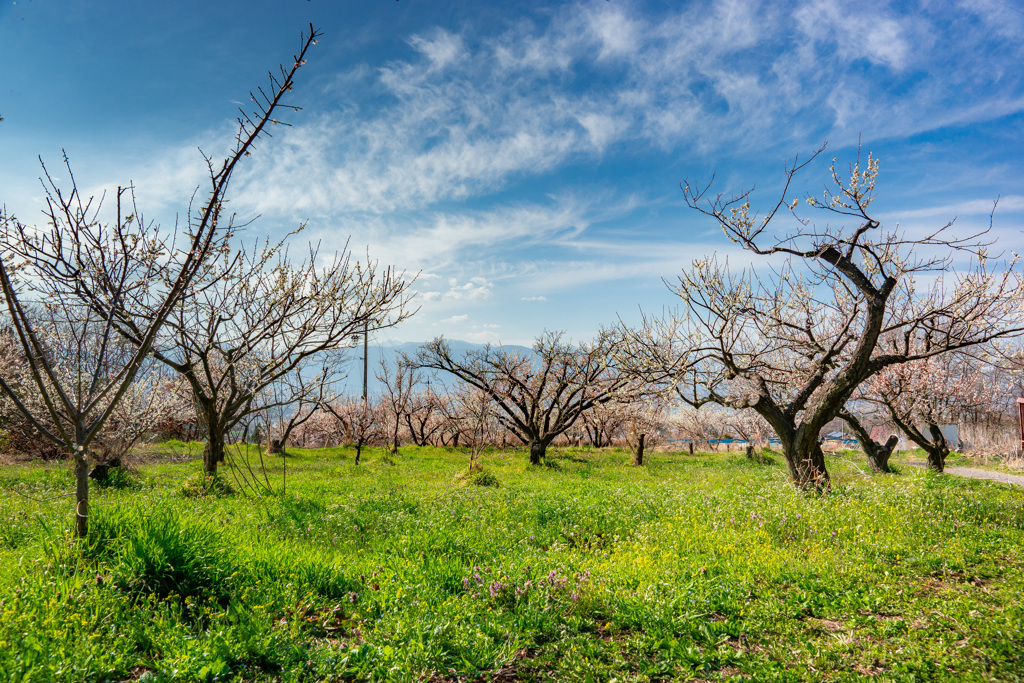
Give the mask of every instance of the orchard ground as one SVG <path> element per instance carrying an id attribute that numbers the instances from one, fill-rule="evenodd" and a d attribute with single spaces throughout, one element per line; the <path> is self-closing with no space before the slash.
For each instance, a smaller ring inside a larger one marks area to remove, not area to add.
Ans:
<path id="1" fill-rule="evenodd" d="M 459 478 L 469 455 L 452 449 L 403 448 L 397 456 L 373 448 L 356 467 L 352 449 L 290 450 L 288 458 L 266 457 L 271 494 L 226 493 L 197 479 L 201 462 L 179 458 L 186 449 L 178 445 L 106 488 L 94 487 L 89 539 L 78 544 L 70 539 L 73 479 L 65 464 L 9 464 L 0 473 L 0 679 L 14 681 L 526 681 L 899 680 L 1016 681 L 1024 677 L 1024 489 L 930 473 L 896 462 L 896 475 L 871 475 L 858 453 L 831 454 L 832 492 L 813 496 L 794 490 L 778 454 L 760 464 L 734 452 L 707 454 L 652 452 L 638 469 L 623 450 L 551 449 L 546 466 L 530 467 L 525 451 L 486 452 L 482 464 L 500 486 L 478 486 Z M 240 490 L 236 469 L 225 468 L 223 481 Z"/>

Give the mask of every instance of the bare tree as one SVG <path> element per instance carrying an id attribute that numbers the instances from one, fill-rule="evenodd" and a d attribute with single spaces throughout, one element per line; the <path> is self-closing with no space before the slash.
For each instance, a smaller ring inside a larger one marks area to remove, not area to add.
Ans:
<path id="1" fill-rule="evenodd" d="M 678 408 L 672 413 L 669 419 L 670 424 L 679 435 L 688 440 L 696 448 L 700 450 L 712 449 L 717 451 L 721 440 L 728 431 L 731 416 L 729 412 L 716 405 L 704 404 L 695 408 L 685 405 Z"/>
<path id="2" fill-rule="evenodd" d="M 831 181 L 820 197 L 806 196 L 805 205 L 833 217 L 855 221 L 855 227 L 818 225 L 796 213 L 800 201 L 787 197 L 793 177 L 810 162 L 787 167 L 785 188 L 763 218 L 751 212 L 749 191 L 730 198 L 684 184 L 686 204 L 715 220 L 729 238 L 754 255 L 767 259 L 769 270 L 735 272 L 715 257 L 695 261 L 672 288 L 683 302 L 683 312 L 645 320 L 639 330 L 626 330 L 631 368 L 647 380 L 672 388 L 679 398 L 694 406 L 710 403 L 757 410 L 777 433 L 793 481 L 802 488 L 826 489 L 829 479 L 818 437 L 823 427 L 836 416 L 861 382 L 888 367 L 1024 332 L 1021 309 L 1024 292 L 1016 262 L 998 263 L 989 255 L 986 231 L 957 238 L 950 223 L 924 236 L 907 236 L 897 228 L 886 231 L 868 212 L 874 196 L 878 165 L 870 154 L 863 169 L 860 156 L 851 167 L 848 181 L 840 177 L 833 159 Z M 788 208 L 796 220 L 788 232 L 772 233 L 773 226 Z"/>
<path id="3" fill-rule="evenodd" d="M 540 464 L 552 440 L 573 425 L 584 413 L 613 398 L 624 381 L 609 368 L 615 345 L 610 335 L 602 334 L 594 343 L 574 345 L 562 341 L 561 334 L 548 332 L 537 338 L 531 354 L 488 345 L 481 350 L 469 350 L 460 360 L 454 357 L 447 342 L 439 337 L 422 347 L 415 366 L 448 372 L 463 382 L 488 394 L 495 401 L 502 423 L 530 447 L 530 464 Z"/>
<path id="4" fill-rule="evenodd" d="M 345 425 L 347 433 L 347 441 L 355 447 L 356 452 L 353 464 L 360 465 L 363 446 L 383 443 L 386 437 L 383 427 L 383 415 L 384 411 L 380 405 L 360 398 L 349 398 L 325 402 L 322 407 L 341 423 Z"/>
<path id="5" fill-rule="evenodd" d="M 341 445 L 351 441 L 351 429 L 349 424 L 341 420 L 326 408 L 326 405 L 321 405 L 319 410 L 313 411 L 308 420 L 296 426 L 293 432 L 293 438 L 305 447 L 332 447 Z"/>
<path id="6" fill-rule="evenodd" d="M 135 206 L 132 191 L 119 188 L 116 194 L 116 215 L 112 223 L 99 220 L 103 201 L 80 196 L 66 157 L 71 189 L 65 194 L 43 167 L 47 227 L 40 230 L 4 213 L 0 218 L 0 285 L 14 329 L 46 408 L 45 416 L 31 411 L 2 377 L 0 387 L 44 437 L 66 448 L 74 459 L 76 482 L 76 535 L 83 538 L 88 532 L 88 449 L 132 383 L 171 312 L 190 292 L 190 287 L 208 263 L 207 257 L 230 231 L 220 228 L 223 201 L 232 173 L 241 159 L 248 155 L 278 108 L 317 33 L 311 27 L 291 70 L 285 71 L 253 115 L 242 114 L 234 149 L 217 168 L 207 156 L 211 187 L 205 201 L 194 213 L 191 208 L 183 246 L 143 220 Z M 121 362 L 111 357 L 112 341 L 126 320 L 133 324 L 134 352 Z M 59 359 L 45 339 L 46 329 L 62 326 L 73 340 L 73 357 Z M 29 313 L 30 302 L 38 305 L 44 313 L 42 330 Z M 54 429 L 48 429 L 40 419 L 49 418 Z"/>
<path id="7" fill-rule="evenodd" d="M 597 405 L 591 410 L 584 413 L 577 427 L 585 433 L 587 439 L 593 447 L 599 448 L 611 445 L 615 437 L 621 433 L 627 420 L 627 415 L 622 403 L 616 401 Z"/>
<path id="8" fill-rule="evenodd" d="M 882 407 L 895 425 L 913 442 L 926 452 L 930 469 L 942 473 L 951 445 L 956 448 L 959 444 L 950 444 L 941 428 L 942 424 L 957 423 L 983 402 L 987 392 L 983 379 L 983 369 L 979 361 L 967 354 L 955 352 L 886 368 L 866 381 L 861 399 L 873 402 Z"/>
<path id="9" fill-rule="evenodd" d="M 436 391 L 428 380 L 425 389 L 411 394 L 407 410 L 404 416 L 405 423 L 413 443 L 418 446 L 437 445 L 440 433 L 445 429 L 447 422 L 447 396 Z"/>
<path id="10" fill-rule="evenodd" d="M 257 399 L 261 393 L 321 355 L 349 347 L 354 333 L 391 327 L 411 314 L 406 308 L 406 281 L 392 269 L 380 269 L 374 262 L 355 263 L 346 252 L 323 264 L 313 246 L 304 262 L 293 263 L 282 246 L 265 245 L 260 251 L 240 251 L 236 257 L 226 256 L 221 267 L 207 275 L 216 282 L 208 287 L 206 283 L 178 308 L 167 324 L 173 331 L 166 343 L 154 349 L 155 357 L 183 375 L 191 386 L 207 440 L 204 456 L 204 472 L 215 475 L 218 463 L 223 461 L 225 438 L 243 419 L 262 407 Z"/>
<path id="11" fill-rule="evenodd" d="M 458 392 L 453 403 L 458 405 L 458 421 L 460 432 L 466 436 L 464 442 L 468 449 L 470 457 L 468 468 L 469 473 L 481 471 L 480 456 L 488 445 L 492 444 L 498 427 L 494 401 L 487 392 L 471 386 L 467 386 Z"/>
<path id="12" fill-rule="evenodd" d="M 393 371 L 385 358 L 381 358 L 378 370 L 374 374 L 384 387 L 381 403 L 385 416 L 388 421 L 388 430 L 392 453 L 397 453 L 400 446 L 400 433 L 404 422 L 410 413 L 410 409 L 413 399 L 413 393 L 420 380 L 419 375 L 415 369 L 400 361 Z"/>
<path id="13" fill-rule="evenodd" d="M 728 427 L 739 437 L 747 442 L 746 451 L 747 457 L 754 460 L 755 456 L 759 461 L 763 461 L 762 451 L 768 441 L 771 431 L 771 427 L 764 418 L 755 411 L 747 409 L 735 411 L 727 418 Z"/>
<path id="14" fill-rule="evenodd" d="M 214 225 L 191 227 L 189 251 L 171 275 L 169 287 L 161 292 L 160 303 L 139 330 L 139 345 L 126 357 L 116 345 L 115 312 L 130 304 L 141 289 L 148 289 L 160 270 L 159 254 L 169 246 L 156 229 L 145 226 L 135 212 L 125 217 L 120 210 L 123 191 L 117 193 L 118 214 L 114 223 L 102 223 L 99 218 L 101 202 L 79 197 L 73 178 L 70 192 L 66 196 L 45 171 L 48 228 L 38 229 L 7 215 L 0 216 L 0 282 L 12 326 L 44 409 L 23 402 L 16 387 L 0 376 L 0 387 L 40 436 L 65 449 L 74 459 L 76 483 L 76 535 L 83 538 L 88 532 L 88 452 L 92 444 L 139 372 L 161 326 L 201 265 L 215 239 Z M 85 289 L 104 304 L 100 312 L 83 305 L 76 295 Z"/>
<path id="15" fill-rule="evenodd" d="M 667 406 L 664 395 L 655 394 L 646 397 L 637 392 L 624 392 L 626 396 L 632 396 L 632 400 L 628 400 L 620 403 L 620 408 L 625 429 L 623 430 L 626 442 L 632 453 L 632 463 L 635 467 L 644 465 L 645 448 L 655 445 L 660 432 L 665 423 Z"/>
<path id="16" fill-rule="evenodd" d="M 345 360 L 342 354 L 326 352 L 298 364 L 293 370 L 274 381 L 255 397 L 250 415 L 253 425 L 247 431 L 258 444 L 265 438 L 268 444 L 268 454 L 284 455 L 292 435 L 319 412 L 336 385 L 343 377 L 342 370 Z"/>

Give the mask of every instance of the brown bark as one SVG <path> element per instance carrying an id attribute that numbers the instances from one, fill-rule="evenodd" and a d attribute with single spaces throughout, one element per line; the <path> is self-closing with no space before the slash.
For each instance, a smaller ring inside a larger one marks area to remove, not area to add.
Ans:
<path id="1" fill-rule="evenodd" d="M 827 491 L 830 487 L 830 477 L 825 464 L 824 454 L 817 439 L 806 437 L 790 441 L 782 440 L 783 452 L 793 483 L 799 488 L 806 491 Z"/>
<path id="2" fill-rule="evenodd" d="M 216 476 L 219 463 L 224 462 L 225 458 L 225 446 L 222 438 L 208 438 L 204 446 L 203 459 L 203 471 L 205 476 Z"/>
<path id="3" fill-rule="evenodd" d="M 539 465 L 545 456 L 547 444 L 544 440 L 533 440 L 529 443 L 530 449 L 530 465 Z"/>
<path id="4" fill-rule="evenodd" d="M 76 515 L 75 534 L 76 538 L 86 538 L 88 531 L 88 513 L 89 509 L 88 500 L 88 463 L 84 450 L 79 450 L 75 457 L 76 501 Z"/>
<path id="5" fill-rule="evenodd" d="M 890 473 L 891 469 L 888 463 L 890 457 L 899 441 L 899 437 L 893 433 L 888 439 L 885 444 L 881 445 L 873 442 L 874 448 L 868 454 L 868 463 L 872 470 L 879 473 Z"/>
<path id="6" fill-rule="evenodd" d="M 635 466 L 642 466 L 643 462 L 645 443 L 645 433 L 640 433 L 638 439 L 637 446 L 633 453 L 632 464 Z"/>
<path id="7" fill-rule="evenodd" d="M 928 436 L 910 420 L 904 419 L 890 408 L 890 416 L 911 441 L 924 450 L 927 456 L 928 466 L 931 470 L 941 474 L 944 470 L 944 463 L 950 451 L 948 444 L 938 425 L 934 423 L 927 423 L 925 426 Z"/>
<path id="8" fill-rule="evenodd" d="M 930 469 L 940 473 L 944 471 L 944 463 L 950 452 L 948 444 L 938 425 L 933 423 L 928 425 L 931 438 L 925 448 L 928 458 L 928 464 Z"/>
<path id="9" fill-rule="evenodd" d="M 877 473 L 890 473 L 891 469 L 888 463 L 892 453 L 899 441 L 899 436 L 891 435 L 884 445 L 875 442 L 860 421 L 852 413 L 841 412 L 840 416 L 846 423 L 864 451 L 871 470 Z"/>

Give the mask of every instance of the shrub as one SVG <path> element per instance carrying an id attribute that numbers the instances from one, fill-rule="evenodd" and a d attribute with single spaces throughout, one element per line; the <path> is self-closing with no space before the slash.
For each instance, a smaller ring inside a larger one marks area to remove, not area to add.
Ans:
<path id="1" fill-rule="evenodd" d="M 499 487 L 500 483 L 496 476 L 488 472 L 478 465 L 475 466 L 461 472 L 455 478 L 456 481 L 465 485 L 473 485 L 487 487 Z"/>
<path id="2" fill-rule="evenodd" d="M 228 496 L 236 493 L 234 487 L 219 474 L 211 475 L 200 473 L 187 478 L 182 484 L 180 490 L 181 495 L 188 498 L 211 496 Z"/>
<path id="3" fill-rule="evenodd" d="M 105 477 L 92 479 L 91 481 L 100 488 L 123 490 L 138 490 L 144 487 L 144 482 L 139 474 L 124 467 L 112 467 L 108 471 Z"/>

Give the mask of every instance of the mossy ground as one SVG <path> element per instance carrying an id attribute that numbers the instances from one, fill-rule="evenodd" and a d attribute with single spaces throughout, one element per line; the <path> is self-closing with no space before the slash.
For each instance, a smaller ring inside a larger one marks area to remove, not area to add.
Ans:
<path id="1" fill-rule="evenodd" d="M 482 462 L 501 487 L 461 485 L 455 478 L 469 463 L 466 453 L 434 448 L 403 448 L 396 457 L 371 449 L 355 467 L 351 449 L 288 450 L 286 486 L 282 492 L 282 458 L 266 458 L 273 495 L 183 495 L 183 484 L 201 468 L 197 461 L 142 464 L 137 485 L 94 489 L 90 539 L 81 544 L 70 540 L 72 478 L 62 465 L 11 465 L 0 476 L 0 679 L 16 681 L 223 681 L 474 680 L 571 681 L 760 680 L 1019 680 L 1024 674 L 1024 490 L 902 468 L 899 475 L 870 475 L 855 454 L 829 456 L 833 492 L 813 497 L 792 489 L 779 456 L 762 465 L 735 454 L 649 453 L 644 468 L 633 467 L 622 450 L 559 449 L 550 454 L 555 467 L 529 467 L 525 451 L 487 453 Z"/>

